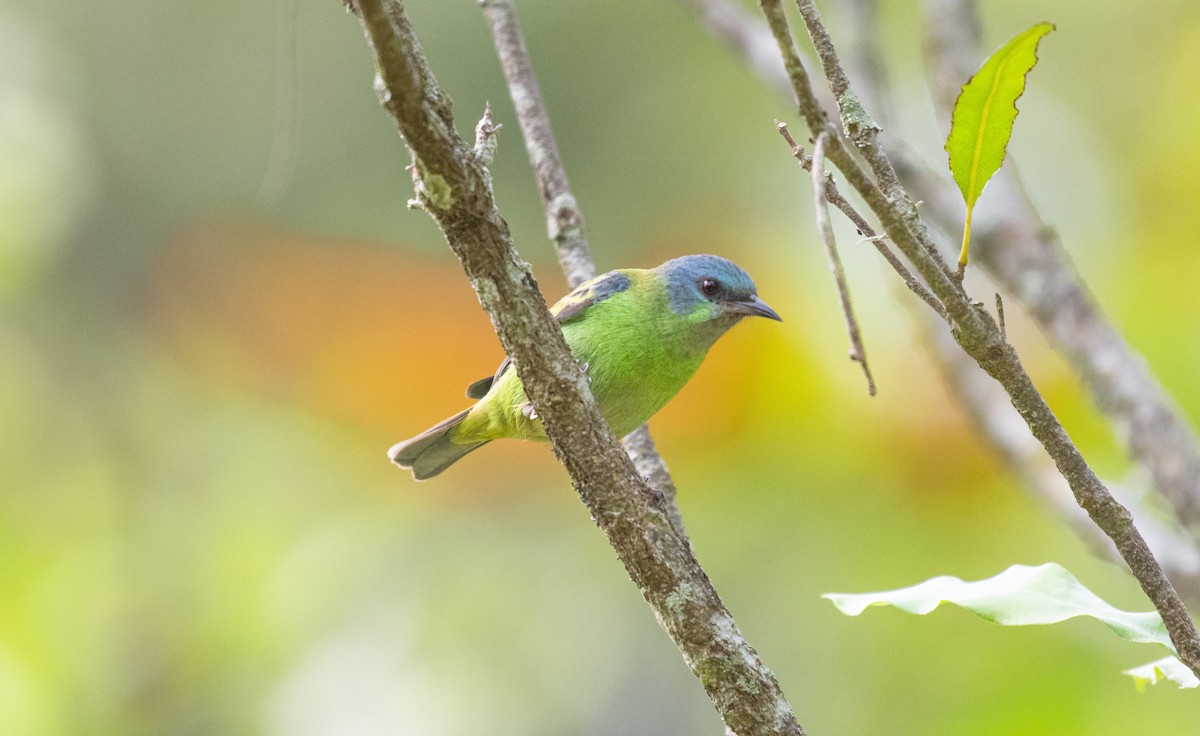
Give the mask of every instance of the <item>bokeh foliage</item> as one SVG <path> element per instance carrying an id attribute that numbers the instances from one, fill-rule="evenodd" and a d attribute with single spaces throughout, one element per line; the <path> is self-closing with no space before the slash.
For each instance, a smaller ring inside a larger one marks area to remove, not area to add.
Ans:
<path id="1" fill-rule="evenodd" d="M 357 24 L 334 0 L 298 1 L 294 57 L 285 55 L 285 75 L 295 73 L 294 167 L 279 203 L 257 200 L 276 130 L 278 17 L 274 3 L 93 2 L 0 5 L 0 420 L 0 719 L 11 735 L 217 733 L 227 734 L 718 733 L 711 707 L 587 518 L 546 447 L 498 443 L 420 487 L 384 460 L 385 447 L 464 406 L 463 386 L 491 371 L 501 356 L 486 320 L 428 217 L 407 210 L 406 152 L 371 92 L 371 63 Z M 790 111 L 671 2 L 524 0 L 520 9 L 569 173 L 589 221 L 599 266 L 650 265 L 687 252 L 719 251 L 745 265 L 786 323 L 742 325 L 718 344 L 700 374 L 652 424 L 677 481 L 694 548 L 812 733 L 1127 734 L 1194 728 L 1194 695 L 1160 688 L 1139 694 L 1116 672 L 1145 659 L 1084 622 L 1028 631 L 991 628 L 962 613 L 845 619 L 819 593 L 900 587 L 939 574 L 983 578 L 1012 563 L 1060 562 L 1116 606 L 1149 609 L 1124 571 L 1097 560 L 988 458 L 925 360 L 885 267 L 843 227 L 842 243 L 881 394 L 869 400 L 851 363 L 809 216 L 810 189 L 771 126 Z M 1200 8 L 1175 0 L 1094 11 L 1082 3 L 985 3 L 988 49 L 1034 19 L 1058 23 L 1009 152 L 1101 302 L 1189 413 L 1199 417 L 1200 294 L 1187 280 L 1200 269 L 1190 205 L 1200 194 L 1194 96 L 1180 95 L 1200 71 Z M 489 99 L 505 126 L 496 165 L 497 193 L 520 246 L 552 299 L 563 289 L 485 24 L 472 1 L 410 0 L 411 14 L 466 132 Z M 1010 314 L 1010 334 L 1089 459 L 1108 477 L 1139 483 L 1070 375 L 1019 315 Z M 884 15 L 902 133 L 937 163 L 943 138 L 923 90 L 914 4 L 890 1 Z"/>

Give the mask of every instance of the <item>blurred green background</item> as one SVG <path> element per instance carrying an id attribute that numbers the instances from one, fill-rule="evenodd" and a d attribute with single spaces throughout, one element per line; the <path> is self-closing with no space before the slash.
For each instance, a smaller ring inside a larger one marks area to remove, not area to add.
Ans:
<path id="1" fill-rule="evenodd" d="M 385 448 L 466 405 L 461 389 L 494 368 L 501 351 L 460 270 L 427 216 L 404 208 L 410 189 L 406 151 L 372 93 L 373 66 L 358 24 L 335 0 L 276 3 L 93 0 L 63 4 L 0 2 L 0 728 L 4 734 L 720 734 L 717 716 L 543 446 L 498 442 L 422 486 L 386 462 Z M 675 477 L 695 549 L 747 636 L 778 675 L 802 723 L 814 734 L 1181 734 L 1195 729 L 1196 694 L 1160 686 L 1140 695 L 1120 670 L 1160 657 L 1158 649 L 1119 642 L 1092 621 L 1025 630 L 999 628 L 952 609 L 922 619 L 883 609 L 846 619 L 818 595 L 901 587 L 940 573 L 984 578 L 1013 563 L 1059 562 L 1119 607 L 1150 608 L 1126 572 L 1101 560 L 1008 477 L 975 439 L 922 351 L 892 274 L 844 228 L 839 232 L 881 395 L 870 400 L 846 350 L 841 321 L 811 225 L 809 187 L 771 125 L 795 115 L 670 0 L 523 0 L 519 9 L 600 268 L 647 266 L 687 252 L 719 252 L 744 265 L 785 323 L 749 322 L 721 340 L 696 379 L 651 424 Z M 1196 82 L 1200 75 L 1200 6 L 1188 0 L 1139 3 L 985 2 L 987 48 L 1039 19 L 1057 22 L 1023 102 L 1012 150 L 1030 187 L 1108 312 L 1194 420 L 1200 413 L 1195 364 L 1200 352 L 1200 254 L 1190 213 L 1200 191 Z M 550 299 L 564 290 L 484 19 L 470 0 L 409 0 L 411 15 L 466 133 L 490 99 L 504 128 L 495 168 L 497 198 Z M 1018 313 L 1009 325 L 1032 373 L 1101 473 L 1121 480 L 1129 465 L 1069 373 Z M 943 138 L 922 79 L 917 5 L 896 0 L 883 9 L 902 134 L 937 163 Z"/>

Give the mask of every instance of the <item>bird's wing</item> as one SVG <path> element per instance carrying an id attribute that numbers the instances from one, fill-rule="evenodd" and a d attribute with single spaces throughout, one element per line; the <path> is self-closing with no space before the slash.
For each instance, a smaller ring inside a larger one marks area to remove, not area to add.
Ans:
<path id="1" fill-rule="evenodd" d="M 610 271 L 581 284 L 557 302 L 550 310 L 556 321 L 562 324 L 577 318 L 586 311 L 589 307 L 629 288 L 630 282 L 629 276 L 620 271 Z M 476 381 L 469 385 L 466 392 L 468 398 L 481 399 L 490 389 L 493 384 L 511 365 L 511 358 L 505 357 L 494 375 Z"/>
<path id="2" fill-rule="evenodd" d="M 565 323 L 584 313 L 587 308 L 629 288 L 630 284 L 629 276 L 621 271 L 611 271 L 581 284 L 555 304 L 550 311 L 559 323 Z"/>

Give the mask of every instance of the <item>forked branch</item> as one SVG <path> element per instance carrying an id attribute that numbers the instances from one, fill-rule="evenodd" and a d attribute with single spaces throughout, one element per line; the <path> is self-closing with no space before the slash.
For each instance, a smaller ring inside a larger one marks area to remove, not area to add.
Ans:
<path id="1" fill-rule="evenodd" d="M 1113 496 L 1093 472 L 1030 379 L 1012 346 L 1008 344 L 995 322 L 979 304 L 972 302 L 947 270 L 908 195 L 900 187 L 892 165 L 876 139 L 876 133 L 850 87 L 828 33 L 812 0 L 795 0 L 840 108 L 843 125 L 857 151 L 868 161 L 879 180 L 866 182 L 856 161 L 847 154 L 835 160 L 831 148 L 831 157 L 884 225 L 890 237 L 923 276 L 936 297 L 945 306 L 953 335 L 960 348 L 1005 389 L 1009 399 L 1057 466 L 1079 504 L 1111 540 L 1162 617 L 1181 660 L 1200 677 L 1200 635 L 1178 595 L 1135 526 L 1129 512 Z M 779 0 L 759 0 L 787 68 L 806 75 L 798 58 Z M 809 80 L 798 81 L 793 72 L 794 90 L 803 116 L 810 122 L 818 117 L 805 108 L 817 105 Z M 810 127 L 813 136 L 821 135 L 828 127 Z"/>

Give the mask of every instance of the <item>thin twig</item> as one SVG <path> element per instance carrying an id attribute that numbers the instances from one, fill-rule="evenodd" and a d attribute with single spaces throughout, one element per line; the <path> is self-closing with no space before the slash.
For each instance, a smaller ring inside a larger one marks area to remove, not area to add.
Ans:
<path id="1" fill-rule="evenodd" d="M 1003 301 L 999 292 L 995 292 L 995 305 L 997 316 L 998 327 L 1002 338 L 1007 341 L 1006 321 L 1005 318 Z"/>
<path id="2" fill-rule="evenodd" d="M 812 156 L 811 176 L 814 192 L 815 222 L 823 244 L 830 271 L 836 286 L 850 342 L 849 358 L 860 364 L 868 386 L 868 394 L 874 397 L 878 391 L 868 365 L 860 328 L 854 313 L 844 268 L 837 250 L 836 240 L 829 217 L 826 186 L 828 181 L 824 170 L 825 150 L 829 137 L 827 131 L 817 135 Z"/>
<path id="3" fill-rule="evenodd" d="M 759 0 L 760 9 L 766 18 L 769 35 L 755 28 L 730 29 L 728 33 L 716 33 L 744 54 L 746 39 L 773 39 L 782 58 L 783 75 L 777 71 L 765 73 L 764 79 L 792 95 L 799 112 L 812 131 L 826 130 L 830 125 L 828 117 L 818 102 L 803 62 L 797 50 L 780 0 Z M 887 196 L 843 146 L 839 137 L 830 137 L 829 157 L 847 178 L 847 182 L 877 211 L 886 205 Z M 890 251 L 879 247 L 879 239 L 873 239 L 880 252 L 904 279 L 905 284 L 944 319 L 951 319 L 945 307 L 917 280 L 908 271 Z M 914 239 L 927 251 L 937 250 L 923 227 L 912 228 L 911 222 L 899 220 L 885 225 L 890 235 L 894 229 L 898 237 Z M 753 22 L 726 0 L 698 0 L 690 4 L 723 8 L 712 14 L 720 16 L 725 25 L 736 23 L 749 24 Z M 939 266 L 936 262 L 915 264 L 927 282 L 949 279 L 944 261 Z M 831 199 L 831 203 L 845 213 L 865 235 L 871 230 L 851 208 Z M 755 70 L 763 69 L 757 53 L 746 59 Z M 957 311 L 953 316 L 960 321 L 972 319 L 970 312 Z M 789 143 L 796 150 L 795 141 Z M 913 217 L 912 222 L 920 223 Z"/>
<path id="4" fill-rule="evenodd" d="M 655 614 L 709 694 L 728 726 L 741 736 L 792 736 L 804 734 L 774 677 L 750 647 L 683 538 L 676 531 L 650 488 L 612 435 L 591 394 L 588 383 L 542 299 L 527 264 L 516 253 L 507 225 L 498 211 L 482 158 L 455 132 L 450 101 L 435 80 L 408 19 L 402 0 L 351 0 L 375 57 L 377 93 L 413 152 L 421 205 L 437 222 L 471 282 L 544 425 L 556 453 L 570 475 L 575 488 Z"/>
<path id="5" fill-rule="evenodd" d="M 556 243 L 559 260 L 571 289 L 597 274 L 587 241 L 584 217 L 570 188 L 514 6 L 510 0 L 480 0 L 480 5 L 490 25 L 494 43 L 521 128 L 530 162 L 534 169 L 540 194 L 545 207 L 549 237 Z"/>
<path id="6" fill-rule="evenodd" d="M 788 85 L 785 89 L 794 96 L 794 101 L 801 115 L 805 120 L 810 130 L 824 130 L 829 124 L 828 116 L 818 103 L 807 72 L 797 50 L 780 0 L 760 0 L 760 7 L 767 20 L 769 29 L 781 55 Z"/>
<path id="7" fill-rule="evenodd" d="M 943 320 L 947 319 L 945 310 L 941 303 L 911 272 L 886 244 L 886 234 L 877 234 L 865 219 L 841 193 L 832 177 L 827 177 L 824 191 L 826 200 L 840 211 L 848 218 L 865 240 L 871 243 L 900 277 L 906 286 L 927 304 Z M 806 155 L 803 149 L 793 138 L 786 123 L 776 120 L 776 127 L 789 146 L 792 154 L 805 170 L 812 172 L 813 158 Z"/>
<path id="8" fill-rule="evenodd" d="M 597 271 L 591 254 L 586 232 L 586 222 L 577 200 L 571 191 L 515 8 L 511 0 L 481 0 L 480 4 L 490 24 L 494 43 L 514 105 L 531 165 L 534 169 L 546 214 L 548 236 L 555 244 L 561 268 L 571 289 L 595 276 Z M 664 461 L 657 451 L 647 425 L 642 425 L 621 441 L 642 475 L 661 496 L 664 507 L 676 528 L 685 538 L 682 515 L 676 500 L 677 490 Z"/>

